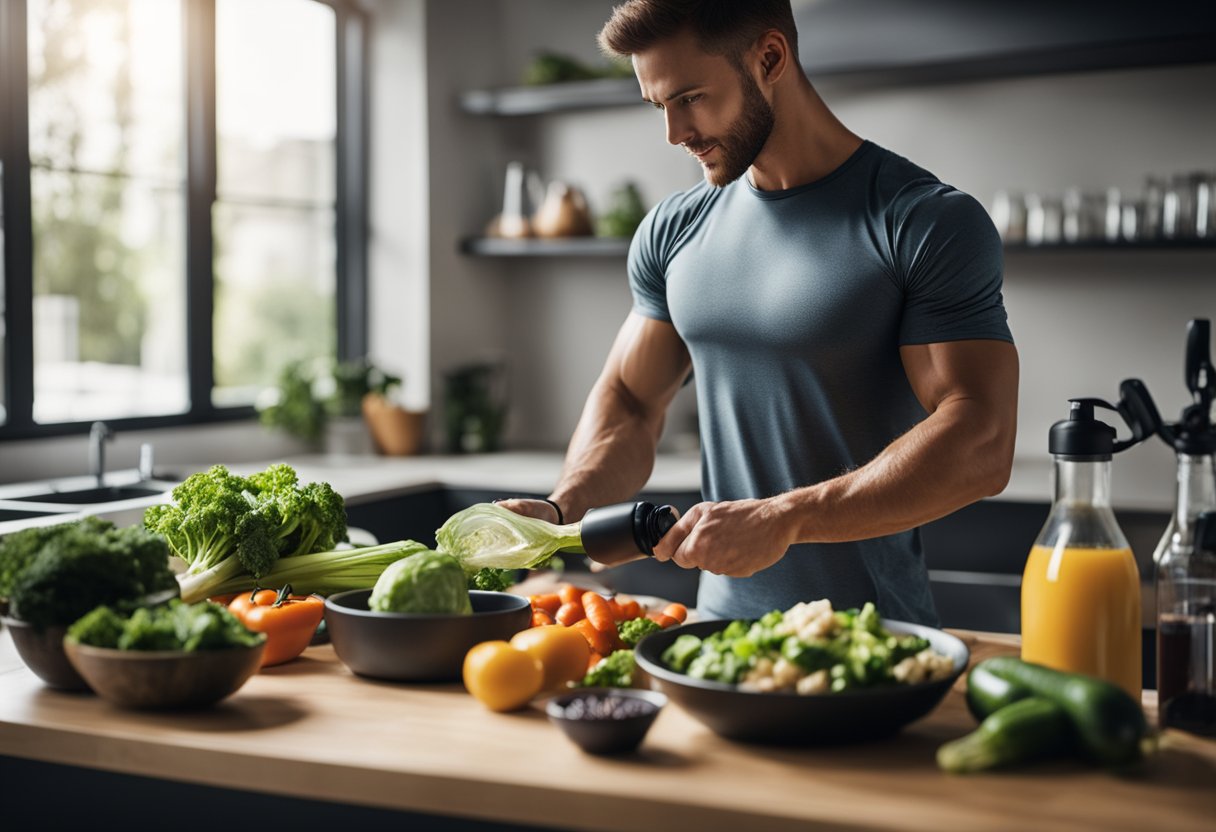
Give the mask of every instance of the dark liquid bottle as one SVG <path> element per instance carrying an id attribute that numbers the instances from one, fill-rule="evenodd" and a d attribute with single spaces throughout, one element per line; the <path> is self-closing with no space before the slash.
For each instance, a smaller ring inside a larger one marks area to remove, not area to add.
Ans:
<path id="1" fill-rule="evenodd" d="M 1216 678 L 1214 663 L 1216 659 L 1216 604 L 1208 603 L 1206 609 L 1200 608 L 1187 615 L 1169 614 L 1161 616 L 1158 631 L 1158 645 L 1161 676 L 1158 681 L 1158 694 L 1160 722 L 1163 727 L 1172 727 L 1207 736 L 1216 736 L 1216 692 L 1208 682 Z"/>
<path id="2" fill-rule="evenodd" d="M 1171 727 L 1206 736 L 1216 736 L 1216 513 L 1205 512 L 1199 515 L 1194 527 L 1193 545 L 1187 548 L 1172 548 L 1157 566 L 1158 617 L 1157 628 L 1159 722 L 1162 727 Z"/>

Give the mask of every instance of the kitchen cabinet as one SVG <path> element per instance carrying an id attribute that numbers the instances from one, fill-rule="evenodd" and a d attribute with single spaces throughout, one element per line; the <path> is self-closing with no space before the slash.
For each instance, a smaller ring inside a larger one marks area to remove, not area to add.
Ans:
<path id="1" fill-rule="evenodd" d="M 770 830 L 793 829 L 1103 829 L 1209 829 L 1216 806 L 1210 775 L 1216 767 L 1216 742 L 1168 730 L 1162 751 L 1136 776 L 1120 776 L 1063 760 L 1011 773 L 950 777 L 935 768 L 937 746 L 972 729 L 961 681 L 936 710 L 889 740 L 853 746 L 800 749 L 749 745 L 723 740 L 671 703 L 662 711 L 639 753 L 614 759 L 585 756 L 548 722 L 538 706 L 513 714 L 491 714 L 456 685 L 403 685 L 352 677 L 327 645 L 308 648 L 300 660 L 256 674 L 239 692 L 212 710 L 180 713 L 129 712 L 113 708 L 95 697 L 50 691 L 19 663 L 6 632 L 0 635 L 0 783 L 7 825 L 55 828 L 86 819 L 132 820 L 135 829 L 162 818 L 178 829 L 213 828 L 217 818 L 273 817 L 276 825 L 341 817 L 343 828 L 408 821 L 428 830 L 489 828 Z M 1018 650 L 1016 637 L 961 633 L 975 659 Z M 1156 699 L 1144 698 L 1151 719 Z"/>

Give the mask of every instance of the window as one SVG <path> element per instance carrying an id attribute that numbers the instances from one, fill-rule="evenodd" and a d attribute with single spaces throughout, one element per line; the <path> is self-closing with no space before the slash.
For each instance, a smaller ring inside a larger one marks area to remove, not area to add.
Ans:
<path id="1" fill-rule="evenodd" d="M 0 168 L 4 196 L 0 210 L 0 325 L 0 438 L 75 432 L 98 418 L 141 427 L 250 416 L 255 397 L 293 360 L 358 357 L 364 337 L 363 212 L 363 22 L 353 2 L 334 0 L 0 0 Z"/>

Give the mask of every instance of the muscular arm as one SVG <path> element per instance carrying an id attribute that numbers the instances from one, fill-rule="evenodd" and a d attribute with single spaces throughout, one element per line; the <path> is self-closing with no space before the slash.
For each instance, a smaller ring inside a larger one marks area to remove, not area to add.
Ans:
<path id="1" fill-rule="evenodd" d="M 667 409 L 692 366 L 686 348 L 672 325 L 631 312 L 619 332 L 600 375 L 592 389 L 568 447 L 562 474 L 550 497 L 561 506 L 567 523 L 581 518 L 587 509 L 629 499 L 643 487 L 651 472 Z M 508 501 L 508 508 L 552 520 L 549 505 L 525 505 L 525 501 Z"/>
<path id="2" fill-rule="evenodd" d="M 723 574 L 747 576 L 774 563 L 792 543 L 859 540 L 897 532 L 928 522 L 983 497 L 999 493 L 1006 484 L 1011 466 L 1016 425 L 1018 362 L 1014 345 L 999 341 L 975 340 L 902 347 L 901 357 L 912 388 L 929 415 L 863 467 L 836 478 L 765 499 L 700 504 L 688 512 L 656 548 L 656 557 Z"/>

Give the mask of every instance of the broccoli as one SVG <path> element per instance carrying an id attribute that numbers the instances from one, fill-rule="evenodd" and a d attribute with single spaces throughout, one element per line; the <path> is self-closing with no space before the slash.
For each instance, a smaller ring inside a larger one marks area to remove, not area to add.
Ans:
<path id="1" fill-rule="evenodd" d="M 593 666 L 578 685 L 584 687 L 631 687 L 636 666 L 633 650 L 623 649 L 615 651 Z"/>
<path id="2" fill-rule="evenodd" d="M 183 599 L 190 603 L 217 593 L 218 587 L 239 579 L 244 587 L 267 578 L 281 558 L 290 558 L 330 550 L 346 538 L 346 517 L 343 499 L 326 483 L 314 483 L 301 487 L 295 470 L 282 462 L 248 477 L 237 476 L 220 464 L 188 478 L 172 491 L 173 502 L 150 507 L 145 513 L 144 526 L 165 536 L 173 553 L 189 565 L 180 578 Z"/>
<path id="3" fill-rule="evenodd" d="M 658 623 L 646 617 L 640 617 L 616 623 L 617 629 L 622 642 L 630 647 L 635 647 L 642 638 L 651 633 L 663 629 Z"/>
<path id="4" fill-rule="evenodd" d="M 702 644 L 702 640 L 696 636 L 689 634 L 684 634 L 677 637 L 675 641 L 663 652 L 661 658 L 664 663 L 677 672 L 686 673 L 690 664 L 700 652 Z"/>
<path id="5" fill-rule="evenodd" d="M 0 598 L 10 598 L 17 575 L 30 564 L 45 545 L 71 529 L 78 528 L 96 532 L 101 532 L 114 528 L 113 523 L 91 516 L 73 523 L 63 523 L 50 526 L 30 528 L 8 534 L 0 542 Z"/>
<path id="6" fill-rule="evenodd" d="M 138 527 L 98 531 L 97 524 L 75 524 L 45 544 L 31 563 L 17 576 L 11 596 L 12 614 L 40 629 L 68 625 L 97 606 L 107 604 L 137 603 L 147 595 L 178 588 L 168 564 L 168 548 L 163 538 Z"/>
<path id="7" fill-rule="evenodd" d="M 504 591 L 515 583 L 515 570 L 499 569 L 488 566 L 477 571 L 468 577 L 468 588 L 486 591 Z"/>
<path id="8" fill-rule="evenodd" d="M 164 650 L 183 651 L 208 650 L 255 645 L 263 639 L 262 635 L 249 631 L 234 615 L 221 605 L 206 602 L 190 605 L 173 598 L 166 606 L 138 608 L 127 618 L 107 606 L 98 607 L 74 623 L 68 631 L 68 636 L 88 645 L 127 650 Z"/>

